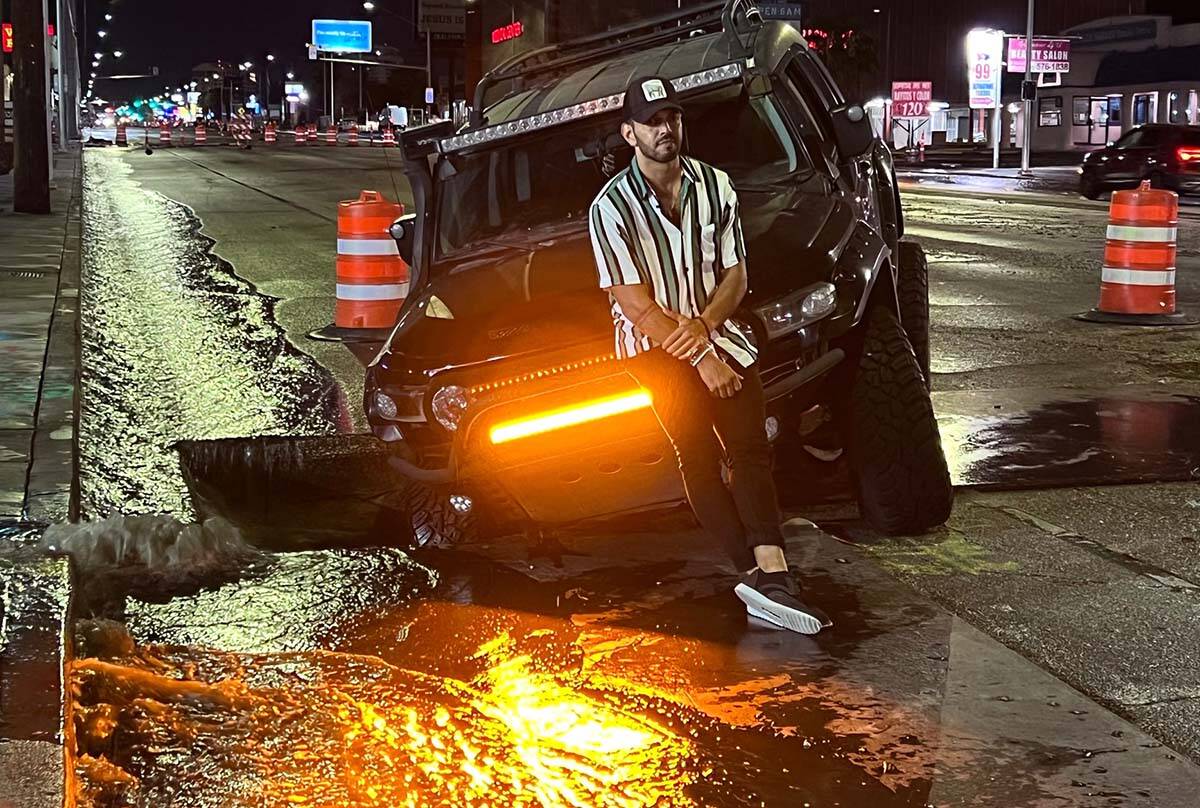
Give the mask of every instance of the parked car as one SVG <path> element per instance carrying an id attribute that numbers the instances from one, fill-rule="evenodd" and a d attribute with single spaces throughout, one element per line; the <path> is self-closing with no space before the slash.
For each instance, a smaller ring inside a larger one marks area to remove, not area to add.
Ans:
<path id="1" fill-rule="evenodd" d="M 415 485 L 411 517 L 418 542 L 441 542 L 471 531 L 525 530 L 678 505 L 685 499 L 673 452 L 645 400 L 625 409 L 598 404 L 629 394 L 632 381 L 616 358 L 609 300 L 599 289 L 588 231 L 588 207 L 606 180 L 606 164 L 627 165 L 633 154 L 618 133 L 620 94 L 631 74 L 666 71 L 681 94 L 686 153 L 728 171 L 738 191 L 748 250 L 749 293 L 738 316 L 743 332 L 756 342 L 768 406 L 767 433 L 774 439 L 824 410 L 836 424 L 852 470 L 861 511 L 870 524 L 887 533 L 918 533 L 947 519 L 954 496 L 929 396 L 928 271 L 920 245 L 902 238 L 903 224 L 893 162 L 860 106 L 850 103 L 794 26 L 761 19 L 753 4 L 735 0 L 677 12 L 577 41 L 526 52 L 499 65 L 477 86 L 473 119 L 456 131 L 451 121 L 410 129 L 400 137 L 416 208 L 392 227 L 401 253 L 411 266 L 409 296 L 394 329 L 367 371 L 364 407 L 373 432 L 394 450 L 390 462 Z"/>
<path id="2" fill-rule="evenodd" d="M 1107 190 L 1136 187 L 1144 180 L 1149 180 L 1153 187 L 1172 190 L 1180 194 L 1200 192 L 1200 126 L 1161 124 L 1137 126 L 1106 147 L 1086 154 L 1079 169 L 1079 193 L 1092 200 Z"/>

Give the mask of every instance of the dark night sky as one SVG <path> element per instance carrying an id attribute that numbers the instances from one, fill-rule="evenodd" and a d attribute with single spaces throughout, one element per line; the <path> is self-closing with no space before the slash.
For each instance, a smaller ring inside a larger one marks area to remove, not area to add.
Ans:
<path id="1" fill-rule="evenodd" d="M 405 48 L 413 45 L 412 26 L 378 8 L 370 14 L 362 9 L 361 0 L 93 0 L 84 0 L 87 7 L 88 44 L 86 65 L 91 65 L 91 52 L 121 50 L 124 54 L 114 70 L 110 56 L 101 61 L 100 76 L 116 73 L 149 73 L 152 66 L 159 66 L 159 80 L 98 81 L 96 90 L 103 98 L 121 98 L 178 85 L 190 78 L 193 65 L 219 59 L 236 64 L 247 60 L 261 66 L 268 51 L 276 56 L 272 77 L 276 80 L 290 68 L 303 80 L 310 69 L 319 86 L 319 76 L 304 47 L 311 35 L 312 18 L 372 19 L 375 44 L 387 43 Z M 411 20 L 415 0 L 377 0 L 377 5 Z M 102 26 L 109 32 L 106 40 L 98 40 L 94 32 Z M 115 16 L 108 24 L 103 18 L 107 11 Z M 416 57 L 425 62 L 422 50 Z"/>
<path id="2" fill-rule="evenodd" d="M 146 73 L 155 65 L 161 70 L 159 80 L 128 80 L 118 83 L 99 81 L 96 89 L 103 98 L 129 98 L 133 95 L 158 92 L 166 85 L 176 86 L 190 78 L 192 65 L 219 59 L 234 63 L 250 60 L 261 66 L 268 51 L 276 55 L 273 80 L 278 81 L 289 68 L 311 86 L 320 84 L 320 74 L 308 60 L 304 44 L 310 37 L 310 22 L 312 18 L 373 19 L 375 44 L 389 43 L 409 52 L 411 63 L 424 63 L 422 49 L 415 43 L 412 26 L 395 15 L 413 19 L 417 0 L 375 0 L 379 8 L 370 14 L 362 9 L 361 0 L 110 0 L 83 0 L 87 7 L 87 66 L 93 50 L 122 50 L 124 55 L 113 72 L 111 59 L 105 59 L 98 73 Z M 1146 0 L 1148 12 L 1175 14 L 1177 23 L 1200 21 L 1200 0 Z M 93 32 L 103 25 L 110 33 L 101 45 Z M 107 10 L 115 16 L 110 24 L 102 20 Z M 876 0 L 875 6 L 888 6 L 890 0 Z M 604 2 L 600 0 L 563 0 L 567 2 Z M 1135 11 L 1140 4 L 1135 0 L 1130 5 Z"/>

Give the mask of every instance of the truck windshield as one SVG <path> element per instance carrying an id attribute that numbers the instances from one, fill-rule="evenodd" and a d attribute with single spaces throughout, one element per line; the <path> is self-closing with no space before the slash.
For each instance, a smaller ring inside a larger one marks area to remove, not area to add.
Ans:
<path id="1" fill-rule="evenodd" d="M 443 258 L 482 242 L 527 246 L 530 238 L 543 237 L 584 226 L 589 205 L 606 181 L 601 158 L 608 151 L 618 171 L 628 165 L 633 152 L 618 135 L 619 119 L 605 117 L 589 125 L 553 128 L 540 137 L 524 139 L 475 154 L 451 155 L 440 163 L 437 196 L 438 257 Z M 776 105 L 767 97 L 750 99 L 741 87 L 727 87 L 684 101 L 684 153 L 728 171 L 736 185 L 761 185 L 809 166 L 787 130 Z"/>

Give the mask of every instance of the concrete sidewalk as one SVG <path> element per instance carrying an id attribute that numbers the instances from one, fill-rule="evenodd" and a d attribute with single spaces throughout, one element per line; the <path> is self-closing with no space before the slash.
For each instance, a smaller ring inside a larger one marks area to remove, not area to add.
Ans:
<path id="1" fill-rule="evenodd" d="M 13 214 L 13 176 L 0 177 L 0 444 L 0 806 L 61 806 L 69 789 L 62 743 L 71 731 L 64 698 L 64 668 L 67 661 L 71 570 L 66 557 L 49 558 L 36 549 L 43 525 L 68 519 L 76 511 L 75 458 L 78 298 L 80 259 L 80 162 L 78 150 L 56 156 L 50 216 Z"/>
<path id="2" fill-rule="evenodd" d="M 0 520 L 61 521 L 71 515 L 72 503 L 76 362 L 75 357 L 80 253 L 80 161 L 78 152 L 55 156 L 55 186 L 52 190 L 52 215 L 36 216 L 13 213 L 13 175 L 0 176 L 0 294 L 0 386 L 5 391 L 0 398 Z"/>

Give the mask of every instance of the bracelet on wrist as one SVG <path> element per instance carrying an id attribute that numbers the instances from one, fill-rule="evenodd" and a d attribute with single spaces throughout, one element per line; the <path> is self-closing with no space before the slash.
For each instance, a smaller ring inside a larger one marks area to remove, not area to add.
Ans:
<path id="1" fill-rule="evenodd" d="M 712 343 L 706 343 L 705 347 L 695 356 L 689 360 L 692 367 L 696 368 L 705 357 L 714 351 Z"/>

